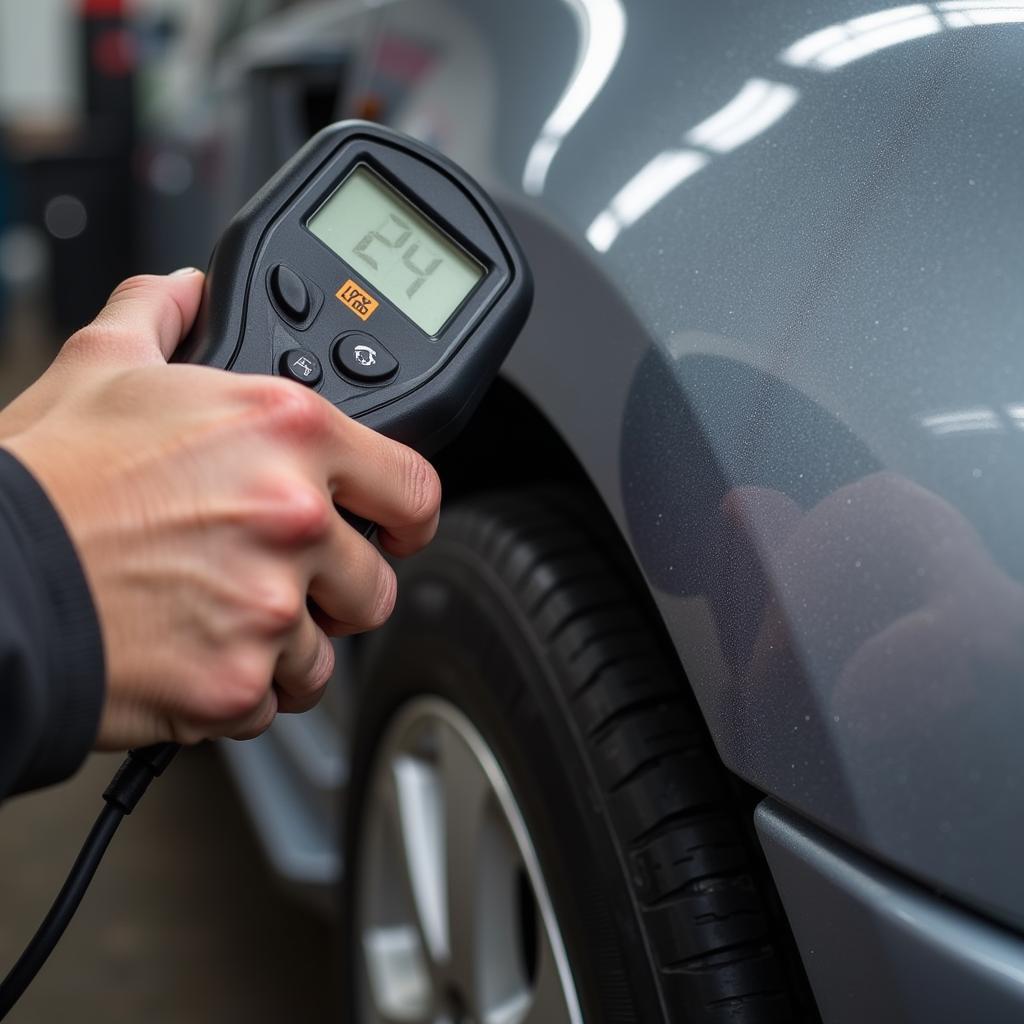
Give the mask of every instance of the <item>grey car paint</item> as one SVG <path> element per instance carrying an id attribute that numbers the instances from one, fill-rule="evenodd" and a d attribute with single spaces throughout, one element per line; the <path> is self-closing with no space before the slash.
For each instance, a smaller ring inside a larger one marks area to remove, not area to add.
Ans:
<path id="1" fill-rule="evenodd" d="M 512 5 L 432 0 L 383 8 L 377 39 L 414 41 L 432 57 L 390 120 L 453 154 L 499 196 L 527 246 L 537 281 L 535 311 L 506 371 L 573 449 L 635 551 L 725 763 L 748 781 L 869 853 L 1004 921 L 1024 927 L 1020 809 L 1024 786 L 1024 604 L 1021 511 L 1024 506 L 1024 300 L 1022 82 L 1024 3 L 968 0 L 889 7 L 862 3 L 778 4 L 522 0 Z"/>
<path id="2" fill-rule="evenodd" d="M 1024 1013 L 1024 942 L 1017 936 L 921 892 L 901 878 L 845 848 L 794 817 L 769 799 L 756 809 L 756 824 L 804 961 L 821 1016 L 829 1024 L 961 1024 L 967 1020 L 993 1024 L 1016 1024 Z"/>

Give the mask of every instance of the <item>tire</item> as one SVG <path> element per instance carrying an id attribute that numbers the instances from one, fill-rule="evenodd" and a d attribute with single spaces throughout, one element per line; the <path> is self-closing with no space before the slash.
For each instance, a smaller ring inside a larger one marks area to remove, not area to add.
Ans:
<path id="1" fill-rule="evenodd" d="M 346 835 L 344 906 L 347 1019 L 359 1024 L 374 1020 L 367 978 L 368 890 L 388 873 L 367 850 L 380 795 L 382 744 L 410 708 L 452 708 L 476 730 L 500 767 L 535 852 L 557 939 L 564 947 L 582 1020 L 590 1024 L 681 1022 L 688 1024 L 775 1024 L 802 1020 L 773 930 L 745 824 L 736 807 L 733 785 L 714 753 L 693 697 L 651 614 L 617 537 L 584 500 L 567 491 L 540 490 L 477 498 L 446 513 L 434 544 L 399 568 L 400 600 L 391 622 L 368 641 L 363 653 Z M 395 1019 L 460 1022 L 495 1019 L 473 991 L 463 991 L 443 1005 Z M 484 931 L 505 934 L 525 926 L 495 913 Z M 507 1019 L 550 1024 L 536 1012 Z"/>

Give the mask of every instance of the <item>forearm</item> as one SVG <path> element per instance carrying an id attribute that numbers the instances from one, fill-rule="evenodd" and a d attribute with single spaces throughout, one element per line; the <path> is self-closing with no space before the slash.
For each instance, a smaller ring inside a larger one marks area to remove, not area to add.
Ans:
<path id="1" fill-rule="evenodd" d="M 104 671 L 101 633 L 86 580 L 67 532 L 47 496 L 26 469 L 7 452 L 0 450 L 0 797 L 61 781 L 76 769 L 94 742 L 102 708 Z"/>

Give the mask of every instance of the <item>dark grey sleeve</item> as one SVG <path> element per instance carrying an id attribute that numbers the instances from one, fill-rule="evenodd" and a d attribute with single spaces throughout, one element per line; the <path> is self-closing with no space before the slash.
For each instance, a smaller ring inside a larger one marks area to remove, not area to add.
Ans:
<path id="1" fill-rule="evenodd" d="M 105 674 L 100 626 L 89 589 L 74 547 L 55 508 L 31 474 L 9 453 L 0 449 L 0 798 L 63 780 L 77 769 L 94 742 L 102 706 Z"/>

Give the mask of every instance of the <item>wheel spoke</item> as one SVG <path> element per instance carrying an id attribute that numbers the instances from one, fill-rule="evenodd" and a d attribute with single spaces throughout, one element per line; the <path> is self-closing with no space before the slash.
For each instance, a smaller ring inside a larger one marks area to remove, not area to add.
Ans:
<path id="1" fill-rule="evenodd" d="M 395 760 L 392 776 L 395 794 L 395 804 L 407 877 L 415 908 L 419 927 L 428 953 L 435 964 L 447 962 L 451 956 L 447 910 L 449 882 L 445 870 L 445 795 L 442 791 L 436 768 L 419 757 L 405 756 Z"/>
<path id="2" fill-rule="evenodd" d="M 374 793 L 375 812 L 367 826 L 368 850 L 364 860 L 365 889 L 359 896 L 363 925 L 360 930 L 368 1007 L 366 1011 L 374 1022 L 419 1024 L 433 1019 L 435 984 L 422 923 L 416 905 L 416 896 L 405 851 L 406 841 L 398 791 L 393 772 L 378 778 Z"/>
<path id="3" fill-rule="evenodd" d="M 469 1020 L 481 1024 L 582 1024 L 566 953 L 533 845 L 501 767 L 484 740 L 459 710 L 437 698 L 422 698 L 402 711 L 383 741 L 361 832 L 357 905 L 364 980 L 362 1017 L 370 1024 L 446 1024 Z"/>
<path id="4" fill-rule="evenodd" d="M 433 994 L 430 976 L 425 968 L 420 938 L 413 926 L 398 925 L 367 930 L 363 936 L 364 960 L 371 1001 L 370 1011 L 372 1024 L 427 1024 L 432 1018 Z"/>
<path id="5" fill-rule="evenodd" d="M 487 1024 L 521 1024 L 527 1019 L 532 1003 L 532 994 L 526 990 L 522 990 L 485 1012 L 483 1020 Z M 557 1024 L 553 1020 L 552 1024 Z"/>
<path id="6" fill-rule="evenodd" d="M 445 853 L 448 902 L 447 913 L 450 944 L 449 976 L 465 997 L 475 1005 L 478 989 L 476 950 L 477 897 L 479 881 L 478 861 L 487 797 L 491 787 L 477 758 L 459 735 L 444 725 L 438 735 L 439 768 L 444 792 Z"/>

